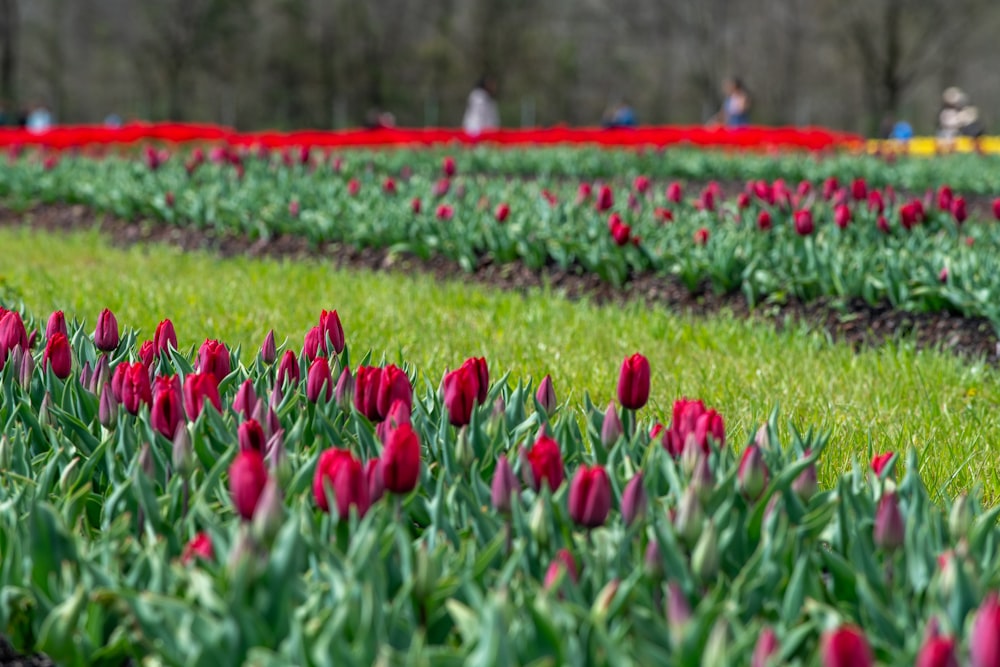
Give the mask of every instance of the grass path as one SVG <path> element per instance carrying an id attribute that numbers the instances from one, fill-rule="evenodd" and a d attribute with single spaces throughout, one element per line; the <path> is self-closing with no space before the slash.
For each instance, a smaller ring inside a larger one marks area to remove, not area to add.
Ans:
<path id="1" fill-rule="evenodd" d="M 435 385 L 443 371 L 472 355 L 486 355 L 494 377 L 509 368 L 514 378 L 552 374 L 559 399 L 580 402 L 586 390 L 599 405 L 612 398 L 622 357 L 638 349 L 650 358 L 653 370 L 652 414 L 668 419 L 672 400 L 683 395 L 700 397 L 725 416 L 731 441 L 740 447 L 776 404 L 784 419 L 802 428 L 830 429 L 833 440 L 820 481 L 832 480 L 833 468 L 848 468 L 852 457 L 867 461 L 869 442 L 878 451 L 916 446 L 921 456 L 921 471 L 932 491 L 969 489 L 981 482 L 989 499 L 1000 490 L 1000 423 L 998 374 L 983 364 L 964 362 L 946 353 L 918 352 L 906 344 L 857 353 L 802 329 L 778 333 L 769 327 L 724 316 L 694 319 L 636 305 L 620 308 L 570 302 L 539 290 L 524 296 L 456 282 L 437 283 L 432 278 L 334 270 L 321 263 L 219 258 L 156 246 L 113 249 L 95 232 L 45 236 L 23 229 L 0 229 L 0 301 L 20 300 L 41 318 L 57 307 L 92 324 L 101 307 L 112 307 L 122 324 L 139 328 L 149 337 L 159 319 L 173 319 L 182 347 L 197 345 L 208 336 L 254 351 L 269 327 L 297 348 L 322 308 L 338 308 L 355 355 L 370 347 L 393 361 L 404 358 L 425 372 Z"/>

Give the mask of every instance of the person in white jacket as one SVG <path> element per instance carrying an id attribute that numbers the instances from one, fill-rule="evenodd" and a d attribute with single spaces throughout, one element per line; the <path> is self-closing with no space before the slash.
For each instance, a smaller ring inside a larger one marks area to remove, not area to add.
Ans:
<path id="1" fill-rule="evenodd" d="M 469 96 L 463 119 L 463 130 L 470 135 L 477 135 L 485 131 L 494 130 L 499 127 L 499 119 L 498 108 L 495 100 L 496 88 L 496 81 L 491 76 L 483 76 Z"/>

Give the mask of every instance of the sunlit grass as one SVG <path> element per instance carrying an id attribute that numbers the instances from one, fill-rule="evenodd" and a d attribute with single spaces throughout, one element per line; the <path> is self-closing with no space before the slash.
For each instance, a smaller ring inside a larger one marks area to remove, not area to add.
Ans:
<path id="1" fill-rule="evenodd" d="M 20 301 L 41 318 L 56 307 L 92 324 L 101 307 L 111 307 L 124 325 L 136 327 L 148 338 L 161 318 L 172 318 L 182 347 L 196 346 L 208 336 L 243 346 L 246 359 L 270 328 L 297 348 L 322 309 L 338 308 L 355 355 L 370 348 L 392 360 L 407 359 L 436 384 L 442 372 L 472 355 L 486 355 L 495 378 L 508 368 L 516 379 L 552 374 L 559 399 L 581 404 L 585 391 L 600 405 L 612 398 L 622 357 L 637 350 L 651 358 L 654 388 L 647 413 L 668 420 L 672 401 L 683 395 L 702 398 L 725 416 L 731 441 L 739 447 L 777 405 L 783 419 L 801 429 L 812 427 L 831 431 L 831 446 L 825 457 L 820 480 L 829 482 L 854 459 L 867 462 L 869 443 L 878 451 L 917 447 L 925 480 L 932 491 L 970 489 L 980 482 L 991 499 L 1000 487 L 997 464 L 1000 438 L 997 373 L 984 364 L 965 362 L 945 353 L 917 352 L 907 343 L 854 354 L 847 346 L 829 343 L 822 334 L 795 329 L 779 333 L 770 327 L 729 317 L 693 318 L 641 306 L 603 307 L 568 301 L 543 290 L 521 295 L 453 281 L 441 284 L 428 277 L 335 270 L 325 263 L 241 259 L 221 260 L 209 254 L 186 254 L 168 247 L 111 248 L 96 232 L 48 236 L 25 230 L 0 229 L 0 297 Z"/>

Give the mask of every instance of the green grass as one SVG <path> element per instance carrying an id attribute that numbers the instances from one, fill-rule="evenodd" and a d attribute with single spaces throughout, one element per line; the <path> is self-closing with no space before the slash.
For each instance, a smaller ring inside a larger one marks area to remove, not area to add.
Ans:
<path id="1" fill-rule="evenodd" d="M 22 301 L 38 318 L 57 308 L 92 323 L 101 307 L 112 307 L 123 325 L 138 327 L 148 338 L 161 318 L 173 319 L 182 349 L 212 336 L 254 351 L 269 327 L 297 348 L 322 308 L 338 308 L 355 355 L 370 348 L 394 361 L 404 358 L 419 367 L 435 385 L 442 372 L 472 355 L 486 355 L 494 378 L 508 368 L 516 379 L 552 374 L 560 400 L 582 401 L 585 390 L 600 404 L 612 398 L 622 357 L 638 349 L 651 359 L 654 388 L 647 413 L 668 419 L 672 400 L 683 395 L 700 397 L 724 415 L 732 444 L 740 447 L 774 407 L 780 406 L 782 418 L 800 428 L 830 429 L 832 438 L 820 481 L 830 481 L 854 459 L 867 461 L 869 442 L 879 451 L 915 446 L 920 454 L 921 471 L 932 492 L 968 490 L 981 482 L 989 499 L 1000 490 L 997 461 L 1000 450 L 1000 388 L 995 371 L 983 364 L 964 362 L 946 353 L 916 352 L 908 342 L 855 354 L 846 346 L 828 343 L 823 335 L 800 330 L 778 333 L 769 327 L 729 317 L 691 318 L 637 305 L 622 308 L 567 301 L 543 290 L 524 295 L 495 291 L 457 281 L 441 284 L 430 278 L 335 270 L 324 263 L 228 259 L 156 246 L 115 249 L 94 232 L 52 236 L 21 229 L 0 229 L 0 297 Z"/>

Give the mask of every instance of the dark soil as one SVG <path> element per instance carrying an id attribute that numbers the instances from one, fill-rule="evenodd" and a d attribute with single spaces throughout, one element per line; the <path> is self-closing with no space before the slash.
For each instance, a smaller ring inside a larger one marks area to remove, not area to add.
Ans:
<path id="1" fill-rule="evenodd" d="M 842 302 L 826 299 L 808 303 L 792 302 L 761 305 L 751 310 L 741 294 L 719 295 L 706 288 L 694 294 L 676 280 L 649 274 L 637 276 L 621 288 L 606 283 L 593 274 L 582 275 L 552 267 L 537 272 L 521 264 L 496 265 L 485 257 L 473 273 L 465 272 L 456 262 L 442 258 L 426 260 L 372 248 L 360 249 L 333 243 L 315 247 L 302 238 L 289 236 L 255 240 L 240 236 L 222 235 L 189 227 L 170 226 L 149 221 L 129 221 L 95 213 L 82 205 L 48 204 L 21 213 L 0 205 L 0 226 L 28 225 L 35 229 L 54 232 L 97 227 L 117 245 L 126 246 L 142 243 L 165 243 L 187 250 L 209 250 L 223 257 L 242 256 L 324 260 L 340 267 L 411 274 L 422 273 L 441 279 L 471 280 L 492 287 L 523 292 L 531 288 L 546 286 L 570 299 L 588 299 L 599 304 L 617 304 L 635 301 L 662 306 L 677 312 L 696 315 L 729 312 L 738 317 L 750 317 L 773 324 L 778 329 L 805 324 L 857 349 L 900 339 L 914 340 L 919 348 L 939 348 L 969 357 L 998 362 L 998 339 L 992 324 L 984 318 L 967 318 L 951 313 L 907 313 L 888 306 L 872 306 L 859 299 Z"/>
<path id="2" fill-rule="evenodd" d="M 17 653 L 6 638 L 0 635 L 0 666 L 5 667 L 54 667 L 54 663 L 47 657 L 41 654 L 28 655 L 24 655 Z"/>

